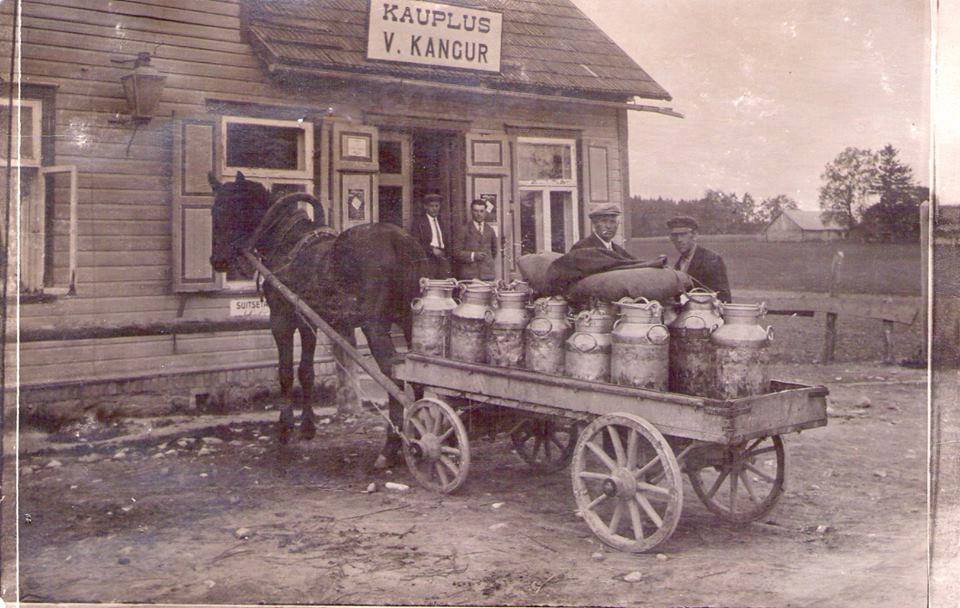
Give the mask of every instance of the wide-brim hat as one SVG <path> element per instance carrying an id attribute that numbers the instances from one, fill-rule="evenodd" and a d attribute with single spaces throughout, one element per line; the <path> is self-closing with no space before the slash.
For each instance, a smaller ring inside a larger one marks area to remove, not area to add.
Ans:
<path id="1" fill-rule="evenodd" d="M 603 205 L 595 209 L 588 214 L 588 217 L 592 219 L 598 217 L 610 216 L 614 217 L 622 215 L 619 207 L 615 205 Z"/>
<path id="2" fill-rule="evenodd" d="M 690 230 L 697 231 L 699 228 L 697 221 L 693 217 L 687 216 L 674 216 L 666 222 L 668 228 L 672 231 Z"/>

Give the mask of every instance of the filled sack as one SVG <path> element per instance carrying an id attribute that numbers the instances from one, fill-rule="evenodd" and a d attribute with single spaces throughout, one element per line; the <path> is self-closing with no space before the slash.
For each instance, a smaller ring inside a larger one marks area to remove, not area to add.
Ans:
<path id="1" fill-rule="evenodd" d="M 555 295 L 551 293 L 551 286 L 548 280 L 548 269 L 553 262 L 562 256 L 562 254 L 551 252 L 546 253 L 526 254 L 517 259 L 517 265 L 523 279 L 530 287 L 536 295 Z"/>
<path id="2" fill-rule="evenodd" d="M 672 300 L 693 287 L 693 283 L 690 276 L 682 272 L 668 268 L 648 268 L 614 270 L 595 274 L 580 280 L 570 286 L 565 295 L 569 301 L 576 304 L 587 303 L 592 297 L 607 301 L 616 301 L 624 297 L 636 298 L 641 297 L 662 302 Z"/>

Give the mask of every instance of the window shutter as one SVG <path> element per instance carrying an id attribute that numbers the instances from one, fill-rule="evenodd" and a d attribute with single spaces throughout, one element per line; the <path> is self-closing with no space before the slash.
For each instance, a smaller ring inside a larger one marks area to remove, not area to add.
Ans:
<path id="1" fill-rule="evenodd" d="M 207 173 L 219 174 L 219 122 L 213 117 L 200 119 L 185 119 L 174 122 L 172 195 L 173 257 L 173 286 L 175 292 L 195 292 L 219 290 L 222 286 L 222 277 L 213 271 L 209 261 L 212 250 L 212 208 L 214 197 Z"/>
<path id="2" fill-rule="evenodd" d="M 378 128 L 374 126 L 335 122 L 333 126 L 333 136 L 332 140 L 334 172 L 334 185 L 333 204 L 331 208 L 335 227 L 342 231 L 357 225 L 379 221 L 378 195 L 379 191 L 379 151 Z"/>
<path id="3" fill-rule="evenodd" d="M 616 150 L 616 145 L 611 146 L 606 142 L 596 140 L 588 140 L 583 143 L 585 149 L 583 155 L 586 161 L 585 190 L 587 199 L 590 203 L 603 204 L 614 202 L 621 203 L 619 191 L 615 191 L 611 178 L 613 176 L 619 177 L 619 170 L 611 163 L 616 159 L 612 158 L 611 149 Z M 617 187 L 619 184 L 619 179 L 617 179 Z"/>
<path id="4" fill-rule="evenodd" d="M 466 195 L 465 208 L 461 210 L 463 220 L 470 219 L 470 203 L 477 198 L 488 201 L 488 219 L 499 236 L 500 251 L 498 256 L 497 273 L 498 278 L 508 277 L 514 266 L 513 243 L 513 223 L 510 216 L 513 197 L 511 186 L 511 164 L 509 138 L 505 133 L 472 131 L 466 134 Z"/>

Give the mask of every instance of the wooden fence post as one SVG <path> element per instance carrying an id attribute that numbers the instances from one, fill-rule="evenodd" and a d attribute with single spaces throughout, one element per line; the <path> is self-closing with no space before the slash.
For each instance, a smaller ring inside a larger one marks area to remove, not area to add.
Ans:
<path id="1" fill-rule="evenodd" d="M 823 363 L 828 363 L 834 360 L 835 349 L 837 332 L 836 328 L 837 314 L 829 311 L 826 315 L 826 324 L 823 351 L 821 359 Z M 837 251 L 832 259 L 830 271 L 829 297 L 836 298 L 839 279 L 839 275 L 844 256 L 843 251 Z"/>

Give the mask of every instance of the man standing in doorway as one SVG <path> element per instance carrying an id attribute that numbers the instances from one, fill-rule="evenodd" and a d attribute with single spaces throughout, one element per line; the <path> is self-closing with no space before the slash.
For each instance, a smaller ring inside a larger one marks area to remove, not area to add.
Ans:
<path id="1" fill-rule="evenodd" d="M 670 239 L 680 255 L 674 266 L 675 269 L 684 272 L 693 278 L 696 283 L 716 292 L 719 300 L 725 302 L 731 302 L 732 298 L 730 290 L 724 261 L 721 256 L 714 252 L 697 244 L 698 224 L 694 218 L 687 216 L 675 216 L 667 221 L 667 225 L 670 230 Z"/>
<path id="2" fill-rule="evenodd" d="M 432 263 L 432 269 L 430 278 L 446 278 L 451 276 L 451 266 L 446 251 L 446 241 L 439 222 L 439 213 L 443 197 L 436 193 L 429 193 L 423 197 L 422 202 L 423 213 L 416 216 L 413 221 L 411 232 L 421 245 L 427 257 Z"/>
<path id="3" fill-rule="evenodd" d="M 454 259 L 458 262 L 457 278 L 466 280 L 477 279 L 488 281 L 494 281 L 496 276 L 494 264 L 497 252 L 497 236 L 495 231 L 485 220 L 487 212 L 485 200 L 477 199 L 471 202 L 470 211 L 470 218 L 455 235 L 453 254 Z"/>

